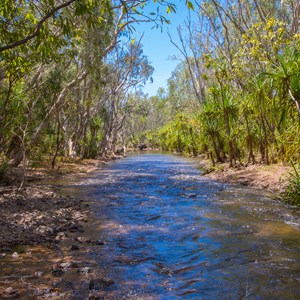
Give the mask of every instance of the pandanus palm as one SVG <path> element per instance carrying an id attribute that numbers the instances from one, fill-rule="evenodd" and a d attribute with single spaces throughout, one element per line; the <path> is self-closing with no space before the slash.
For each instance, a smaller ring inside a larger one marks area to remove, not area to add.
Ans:
<path id="1" fill-rule="evenodd" d="M 253 102 L 249 96 L 248 95 L 244 95 L 243 94 L 241 103 L 242 119 L 241 118 L 243 124 L 244 123 L 246 134 L 245 138 L 246 140 L 246 144 L 248 152 L 248 164 L 250 163 L 254 164 L 256 163 L 254 151 L 255 151 L 256 137 L 255 133 L 257 128 L 255 118 L 255 106 Z"/>
<path id="2" fill-rule="evenodd" d="M 269 135 L 267 123 L 267 108 L 268 106 L 267 101 L 267 97 L 266 92 L 268 87 L 267 80 L 263 75 L 259 74 L 252 79 L 251 84 L 251 92 L 250 94 L 253 98 L 254 103 L 256 108 L 256 112 L 255 112 L 258 125 L 258 132 L 261 132 L 258 136 L 259 142 L 260 147 L 261 161 L 269 165 Z"/>
<path id="3" fill-rule="evenodd" d="M 283 98 L 289 98 L 293 101 L 296 108 L 298 112 L 300 119 L 300 52 L 299 48 L 293 45 L 289 47 L 281 54 L 277 56 L 277 62 L 273 66 L 272 70 L 266 74 L 275 80 L 278 86 L 279 91 L 280 91 Z"/>
<path id="4" fill-rule="evenodd" d="M 233 161 L 235 162 L 238 156 L 237 151 L 236 143 L 234 133 L 235 123 L 238 117 L 238 107 L 234 97 L 227 90 L 223 90 L 221 95 L 222 101 L 222 106 L 224 121 L 228 142 L 230 165 L 231 168 L 233 165 Z"/>
<path id="5" fill-rule="evenodd" d="M 300 49 L 294 45 L 287 48 L 284 52 L 277 56 L 277 61 L 273 64 L 268 72 L 266 72 L 267 77 L 273 81 L 273 90 L 278 96 L 278 105 L 277 109 L 279 113 L 277 123 L 277 128 L 279 135 L 279 139 L 281 142 L 280 153 L 284 155 L 288 160 L 292 157 L 299 157 L 300 153 L 299 152 L 300 144 L 299 140 L 300 122 Z M 298 138 L 294 138 L 298 136 Z"/>
<path id="6" fill-rule="evenodd" d="M 211 144 L 217 160 L 217 162 L 224 162 L 224 161 L 221 155 L 222 149 L 221 150 L 222 142 L 222 137 L 221 132 L 223 124 L 222 123 L 221 113 L 218 106 L 217 106 L 211 101 L 205 101 L 203 105 L 200 117 L 202 127 L 203 135 L 209 138 Z M 211 152 L 211 158 L 214 165 L 214 160 Z"/>

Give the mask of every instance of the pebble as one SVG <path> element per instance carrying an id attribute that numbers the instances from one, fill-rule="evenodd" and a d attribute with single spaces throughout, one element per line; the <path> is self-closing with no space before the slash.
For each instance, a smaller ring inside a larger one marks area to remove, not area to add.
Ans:
<path id="1" fill-rule="evenodd" d="M 79 242 L 80 243 L 86 242 L 84 241 L 87 240 L 83 237 L 75 237 L 74 240 Z"/>
<path id="2" fill-rule="evenodd" d="M 19 293 L 17 289 L 13 289 L 12 287 L 7 287 L 9 288 L 4 289 L 1 294 L 3 294 L 1 295 L 5 298 L 15 298 L 19 297 Z"/>
<path id="3" fill-rule="evenodd" d="M 15 259 L 19 258 L 19 256 L 17 252 L 15 252 L 12 254 L 12 258 L 16 258 Z"/>
<path id="4" fill-rule="evenodd" d="M 78 265 L 76 263 L 72 262 L 65 262 L 67 263 L 62 263 L 58 266 L 61 268 L 65 269 L 74 268 L 78 268 Z"/>
<path id="5" fill-rule="evenodd" d="M 79 271 L 81 273 L 86 273 L 86 274 L 91 272 L 91 268 L 89 267 L 82 267 L 84 268 L 80 268 Z"/>
<path id="6" fill-rule="evenodd" d="M 39 277 L 41 277 L 43 274 L 43 272 L 38 271 L 34 273 L 34 276 Z"/>
<path id="7" fill-rule="evenodd" d="M 55 238 L 57 240 L 61 240 L 65 239 L 68 235 L 67 234 L 63 232 L 59 232 Z"/>

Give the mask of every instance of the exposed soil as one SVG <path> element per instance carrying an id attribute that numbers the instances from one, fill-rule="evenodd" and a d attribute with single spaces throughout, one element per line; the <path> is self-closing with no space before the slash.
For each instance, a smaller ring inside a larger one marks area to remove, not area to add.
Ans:
<path id="1" fill-rule="evenodd" d="M 78 177 L 87 173 L 94 171 L 107 162 L 98 160 L 86 160 L 84 161 L 70 162 L 65 162 L 56 170 L 50 170 L 42 167 L 27 170 L 25 188 L 19 189 L 23 171 L 19 168 L 11 169 L 7 175 L 2 186 L 0 186 L 0 248 L 10 247 L 21 244 L 39 244 L 47 242 L 53 242 L 58 233 L 63 232 L 83 231 L 83 223 L 87 222 L 88 218 L 91 213 L 88 208 L 88 204 L 81 199 L 72 198 L 59 195 L 56 187 L 38 183 L 44 180 L 52 180 L 58 178 L 64 178 L 72 176 Z"/>
<path id="2" fill-rule="evenodd" d="M 241 166 L 234 168 L 229 168 L 227 164 L 220 164 L 213 168 L 210 166 L 210 162 L 206 160 L 202 160 L 200 164 L 205 174 L 204 176 L 211 179 L 224 182 L 237 183 L 244 185 L 249 186 L 266 189 L 274 193 L 278 194 L 284 191 L 288 184 L 289 172 L 292 172 L 291 167 L 282 164 L 262 165 L 257 165 Z"/>
<path id="3" fill-rule="evenodd" d="M 14 188 L 1 189 L 0 202 L 0 247 L 14 246 L 20 244 L 38 244 L 48 242 L 52 242 L 58 232 L 75 231 L 81 231 L 83 227 L 82 223 L 87 221 L 89 213 L 86 209 L 86 204 L 79 199 L 59 196 L 51 187 L 42 186 L 31 186 L 21 190 Z"/>

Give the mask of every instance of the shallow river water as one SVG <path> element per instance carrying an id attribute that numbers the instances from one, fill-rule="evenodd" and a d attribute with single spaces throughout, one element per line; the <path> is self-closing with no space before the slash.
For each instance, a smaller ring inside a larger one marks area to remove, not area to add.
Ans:
<path id="1" fill-rule="evenodd" d="M 64 274 L 59 280 L 65 283 L 57 287 L 71 289 L 72 299 L 87 299 L 90 279 L 91 276 L 111 279 L 114 283 L 101 286 L 103 299 L 300 299 L 300 221 L 291 209 L 279 201 L 273 200 L 264 191 L 245 187 L 214 182 L 201 176 L 196 161 L 170 155 L 156 154 L 131 155 L 130 157 L 108 164 L 92 175 L 79 181 L 71 181 L 64 184 L 63 193 L 91 199 L 91 207 L 95 214 L 93 224 L 86 228 L 87 233 L 105 242 L 102 246 L 80 246 L 80 250 L 70 258 L 77 261 L 81 267 L 89 266 L 92 271 L 88 280 L 81 274 L 73 272 Z M 27 260 L 25 251 L 19 273 L 26 273 L 25 267 L 44 271 L 43 276 L 38 280 L 51 280 L 52 275 L 47 273 L 50 265 L 49 261 L 61 261 L 63 256 L 71 256 L 65 249 L 70 246 L 63 244 L 59 252 L 49 249 L 32 248 Z"/>

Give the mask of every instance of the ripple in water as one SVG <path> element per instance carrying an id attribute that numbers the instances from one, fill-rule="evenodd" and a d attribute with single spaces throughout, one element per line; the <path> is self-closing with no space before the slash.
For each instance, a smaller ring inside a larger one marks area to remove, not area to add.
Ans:
<path id="1" fill-rule="evenodd" d="M 92 199 L 91 206 L 95 213 L 96 218 L 86 234 L 93 234 L 96 238 L 105 242 L 103 246 L 80 245 L 81 250 L 73 257 L 92 268 L 92 276 L 111 279 L 115 283 L 101 289 L 100 294 L 107 299 L 300 299 L 299 285 L 300 241 L 299 217 L 281 202 L 272 200 L 260 190 L 238 186 L 221 184 L 202 178 L 199 173 L 196 161 L 170 155 L 150 154 L 137 155 L 106 165 L 95 174 L 76 183 L 72 182 L 65 189 L 66 193 Z M 73 283 L 73 299 L 87 299 L 89 291 L 82 275 L 77 273 L 72 275 L 64 274 L 62 280 Z M 40 255 L 39 268 L 49 269 L 47 260 L 58 261 L 61 257 L 47 251 Z M 33 262 L 24 256 L 22 265 L 34 268 Z M 16 268 L 12 261 L 5 263 L 5 267 Z M 68 255 L 67 252 L 62 251 L 59 255 Z"/>

